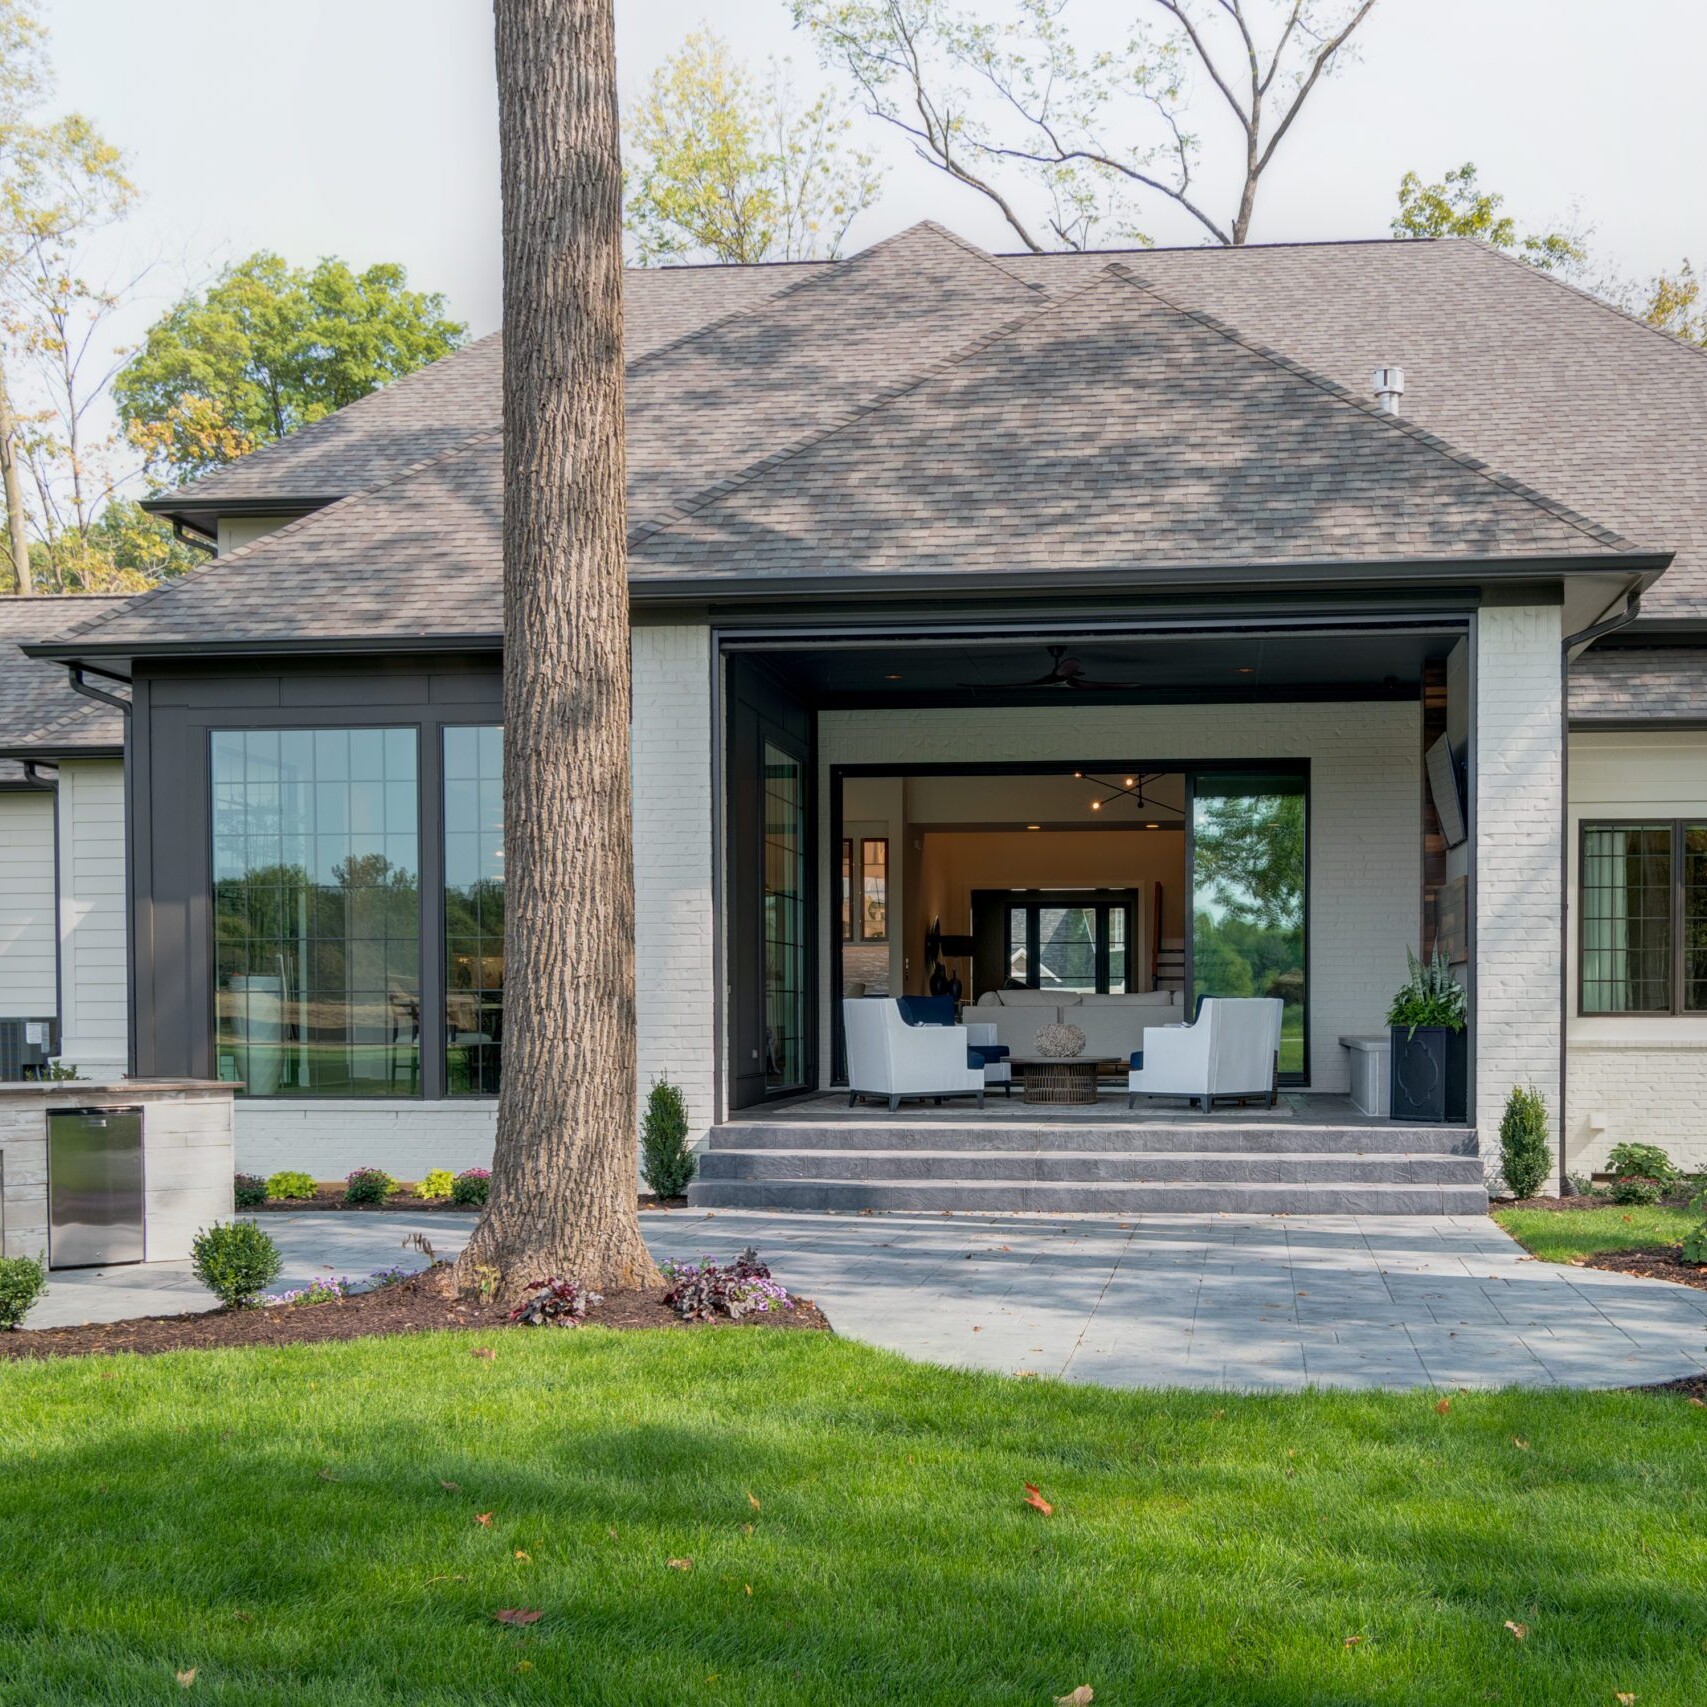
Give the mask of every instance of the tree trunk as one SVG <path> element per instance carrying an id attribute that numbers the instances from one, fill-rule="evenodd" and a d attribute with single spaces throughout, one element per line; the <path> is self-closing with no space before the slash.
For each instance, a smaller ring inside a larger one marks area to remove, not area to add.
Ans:
<path id="1" fill-rule="evenodd" d="M 4 370 L 0 367 L 0 478 L 6 511 L 8 550 L 15 574 L 15 592 L 20 595 L 32 595 L 35 591 L 30 562 L 28 525 L 19 470 L 17 427 Z"/>
<path id="2" fill-rule="evenodd" d="M 623 395 L 620 169 L 612 0 L 495 0 L 503 210 L 505 366 L 504 405 L 506 1035 L 490 1201 L 456 1270 L 463 1291 L 491 1283 L 508 1300 L 548 1275 L 611 1289 L 660 1283 L 638 1228 L 633 887 L 629 746 L 630 705 Z"/>

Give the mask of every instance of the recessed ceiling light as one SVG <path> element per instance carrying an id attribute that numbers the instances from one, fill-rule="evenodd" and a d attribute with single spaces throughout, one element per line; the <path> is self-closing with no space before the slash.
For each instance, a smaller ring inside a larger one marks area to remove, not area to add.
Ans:
<path id="1" fill-rule="evenodd" d="M 1254 666 L 1236 666 L 1236 673 L 1254 673 Z"/>
<path id="2" fill-rule="evenodd" d="M 1159 823 L 1148 823 L 1144 826 L 1148 830 L 1156 830 L 1160 828 Z"/>
<path id="3" fill-rule="evenodd" d="M 888 681 L 898 681 L 903 678 L 899 673 L 885 674 L 884 679 Z"/>
<path id="4" fill-rule="evenodd" d="M 1039 824 L 1028 824 L 1025 826 L 1028 831 L 1038 831 L 1043 827 Z"/>

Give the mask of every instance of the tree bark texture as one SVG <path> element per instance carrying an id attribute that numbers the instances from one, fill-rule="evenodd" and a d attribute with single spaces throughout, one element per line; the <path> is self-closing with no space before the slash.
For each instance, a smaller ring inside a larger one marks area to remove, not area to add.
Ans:
<path id="1" fill-rule="evenodd" d="M 640 1234 L 637 1211 L 634 913 L 629 752 L 630 706 L 623 389 L 620 163 L 612 0 L 495 0 L 503 210 L 506 1030 L 491 1197 L 455 1276 L 465 1291 L 483 1282 L 508 1299 L 553 1274 L 603 1288 L 656 1285 L 660 1278 Z"/>
<path id="2" fill-rule="evenodd" d="M 6 511 L 7 527 L 7 548 L 15 576 L 15 592 L 20 595 L 32 595 L 35 591 L 30 562 L 28 524 L 19 469 L 19 448 L 17 438 L 17 424 L 4 371 L 0 368 L 0 479 Z"/>

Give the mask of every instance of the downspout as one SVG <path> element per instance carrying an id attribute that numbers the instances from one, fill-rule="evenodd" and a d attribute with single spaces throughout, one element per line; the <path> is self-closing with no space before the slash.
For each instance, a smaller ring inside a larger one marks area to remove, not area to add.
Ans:
<path id="1" fill-rule="evenodd" d="M 56 766 L 50 764 L 47 769 L 47 774 L 43 775 L 43 760 L 23 760 L 23 767 L 26 780 L 34 786 L 50 790 L 56 786 L 58 772 Z"/>
<path id="2" fill-rule="evenodd" d="M 1570 954 L 1570 903 L 1569 876 L 1570 854 L 1569 750 L 1569 684 L 1571 653 L 1576 647 L 1589 645 L 1632 624 L 1641 612 L 1642 592 L 1639 588 L 1628 597 L 1623 612 L 1565 637 L 1561 644 L 1561 819 L 1559 840 L 1561 884 L 1560 940 L 1561 950 L 1560 1015 L 1557 1115 L 1558 1183 L 1560 1196 L 1571 1195 L 1567 1166 L 1567 1036 L 1570 1014 L 1570 994 L 1574 979 Z"/>
<path id="3" fill-rule="evenodd" d="M 69 664 L 68 668 L 71 688 L 79 694 L 118 710 L 128 717 L 131 710 L 131 700 L 90 684 L 86 678 L 87 673 L 100 674 L 108 679 L 121 682 L 126 680 L 109 672 L 94 670 L 79 664 Z"/>

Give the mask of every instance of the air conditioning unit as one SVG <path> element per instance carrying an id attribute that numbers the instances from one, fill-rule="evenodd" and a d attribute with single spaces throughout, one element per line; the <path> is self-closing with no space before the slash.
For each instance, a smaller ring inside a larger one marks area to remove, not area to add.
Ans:
<path id="1" fill-rule="evenodd" d="M 59 1051 L 59 1031 L 57 1017 L 0 1018 L 0 1081 L 16 1081 L 45 1077 L 48 1063 Z"/>

